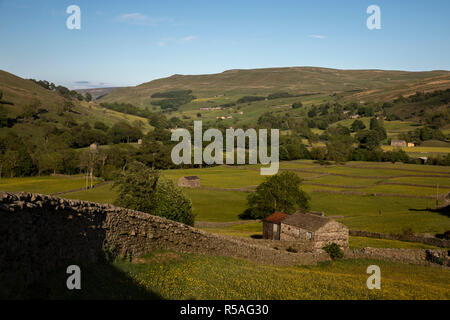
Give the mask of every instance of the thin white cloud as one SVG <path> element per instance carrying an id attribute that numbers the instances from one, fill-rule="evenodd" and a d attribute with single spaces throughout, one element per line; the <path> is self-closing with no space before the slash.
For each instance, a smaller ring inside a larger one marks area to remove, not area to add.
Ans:
<path id="1" fill-rule="evenodd" d="M 67 84 L 70 89 L 73 90 L 80 89 L 84 89 L 103 88 L 114 87 L 114 85 L 110 83 L 100 82 L 83 81 L 85 80 L 81 81 L 76 81 Z"/>
<path id="2" fill-rule="evenodd" d="M 157 42 L 157 45 L 161 47 L 163 47 L 169 44 L 183 44 L 188 43 L 194 41 L 198 37 L 191 35 L 180 38 L 164 38 Z"/>
<path id="3" fill-rule="evenodd" d="M 137 25 L 148 26 L 155 26 L 161 23 L 168 22 L 172 22 L 172 19 L 164 18 L 154 18 L 150 16 L 137 12 L 135 13 L 131 13 L 121 14 L 121 15 L 117 17 L 116 21 L 126 23 Z"/>
<path id="4" fill-rule="evenodd" d="M 196 39 L 196 37 L 192 35 L 188 36 L 187 36 L 181 39 L 182 42 L 190 42 Z"/>
<path id="5" fill-rule="evenodd" d="M 320 35 L 312 34 L 314 35 L 309 35 L 310 38 L 320 39 L 324 39 L 328 37 L 324 35 Z"/>

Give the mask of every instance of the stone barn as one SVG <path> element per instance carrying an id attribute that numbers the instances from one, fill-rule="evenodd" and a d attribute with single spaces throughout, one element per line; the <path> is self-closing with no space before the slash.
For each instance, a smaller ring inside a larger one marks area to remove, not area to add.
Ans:
<path id="1" fill-rule="evenodd" d="M 405 147 L 407 146 L 407 142 L 404 140 L 391 140 L 391 146 L 398 147 Z"/>
<path id="2" fill-rule="evenodd" d="M 348 243 L 349 231 L 347 227 L 329 218 L 315 214 L 299 212 L 291 215 L 279 212 L 277 212 L 263 220 L 263 239 L 294 241 L 297 240 L 311 242 L 312 247 L 316 249 L 320 249 L 327 244 L 331 243 L 335 243 L 344 248 L 348 247 Z"/>
<path id="3" fill-rule="evenodd" d="M 99 144 L 97 143 L 94 143 L 90 144 L 89 148 L 91 151 L 95 151 L 99 149 Z"/>
<path id="4" fill-rule="evenodd" d="M 187 176 L 179 178 L 178 182 L 178 186 L 183 187 L 188 187 L 193 188 L 200 187 L 200 178 L 196 176 Z"/>
<path id="5" fill-rule="evenodd" d="M 266 239 L 276 240 L 280 240 L 281 221 L 288 217 L 290 215 L 280 212 L 275 212 L 275 213 L 271 215 L 263 220 L 263 238 Z"/>

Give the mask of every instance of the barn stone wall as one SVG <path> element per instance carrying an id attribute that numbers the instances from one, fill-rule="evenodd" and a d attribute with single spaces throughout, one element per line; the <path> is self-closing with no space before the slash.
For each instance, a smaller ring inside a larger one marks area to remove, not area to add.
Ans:
<path id="1" fill-rule="evenodd" d="M 330 243 L 335 243 L 339 245 L 343 248 L 348 248 L 348 243 L 349 231 L 345 226 L 339 223 L 334 221 L 330 221 L 324 226 L 316 231 L 312 231 L 289 225 L 281 223 L 281 235 L 280 240 L 289 241 L 293 241 L 295 240 L 304 242 L 305 244 L 309 243 L 316 249 L 320 249 L 324 246 Z M 308 239 L 307 233 L 312 232 L 312 238 Z"/>
<path id="2" fill-rule="evenodd" d="M 180 187 L 197 188 L 201 187 L 200 186 L 200 181 L 199 179 L 191 180 L 184 178 L 186 177 L 181 177 L 180 179 L 179 177 L 178 184 L 176 184 Z"/>
<path id="3" fill-rule="evenodd" d="M 309 231 L 297 227 L 281 223 L 281 233 L 280 240 L 287 241 L 293 241 L 297 240 L 298 241 L 303 240 L 307 240 L 307 232 Z"/>
<path id="4" fill-rule="evenodd" d="M 331 221 L 316 231 L 313 236 L 315 245 L 315 248 L 319 249 L 324 247 L 326 245 L 331 243 L 335 243 L 343 248 L 347 248 L 349 244 L 349 230 L 343 225 L 335 221 Z"/>

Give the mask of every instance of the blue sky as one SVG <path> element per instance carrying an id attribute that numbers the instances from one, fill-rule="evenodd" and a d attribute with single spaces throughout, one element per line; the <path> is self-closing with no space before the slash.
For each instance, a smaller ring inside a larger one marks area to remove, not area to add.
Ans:
<path id="1" fill-rule="evenodd" d="M 194 0 L 109 1 L 21 0 L 0 0 L 0 69 L 28 78 L 44 79 L 71 87 L 89 87 L 135 85 L 174 74 L 194 74 L 215 73 L 230 69 L 294 66 L 314 66 L 347 69 L 450 70 L 450 0 L 415 1 L 391 0 L 387 1 L 371 0 L 320 0 L 312 1 Z M 81 30 L 66 29 L 66 8 L 74 3 L 81 8 Z M 367 6 L 377 4 L 381 9 L 381 30 L 370 30 L 366 28 Z"/>

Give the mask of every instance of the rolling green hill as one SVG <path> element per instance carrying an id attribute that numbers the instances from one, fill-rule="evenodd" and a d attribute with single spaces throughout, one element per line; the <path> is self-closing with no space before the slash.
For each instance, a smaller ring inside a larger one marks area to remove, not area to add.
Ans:
<path id="1" fill-rule="evenodd" d="M 68 99 L 54 91 L 46 89 L 32 81 L 24 79 L 7 72 L 0 70 L 0 90 L 3 94 L 2 100 L 8 102 L 8 104 L 0 104 L 0 111 L 3 119 L 9 119 L 10 125 L 1 127 L 0 135 L 4 135 L 11 132 L 23 137 L 29 138 L 32 140 L 42 137 L 47 127 L 52 126 L 59 128 L 65 127 L 67 123 L 73 121 L 80 124 L 86 122 L 93 126 L 96 121 L 101 121 L 109 126 L 120 121 L 125 121 L 131 124 L 141 120 L 144 132 L 150 129 L 147 119 L 135 116 L 124 114 L 103 108 L 95 103 L 90 103 L 73 99 Z M 71 108 L 67 108 L 67 103 L 71 103 Z"/>
<path id="2" fill-rule="evenodd" d="M 101 102 L 122 102 L 131 103 L 141 107 L 150 105 L 151 94 L 172 90 L 192 90 L 196 97 L 203 100 L 216 100 L 220 102 L 226 97 L 240 97 L 250 95 L 268 95 L 272 93 L 283 91 L 295 94 L 320 93 L 327 94 L 340 93 L 343 98 L 358 100 L 391 100 L 400 94 L 409 95 L 419 90 L 422 91 L 444 89 L 450 87 L 450 72 L 446 71 L 413 72 L 399 71 L 367 70 L 343 70 L 309 67 L 293 67 L 289 68 L 254 69 L 250 70 L 230 70 L 218 74 L 196 75 L 174 75 L 170 77 L 145 83 L 135 87 L 118 88 L 100 99 Z"/>

